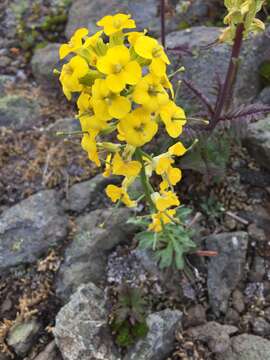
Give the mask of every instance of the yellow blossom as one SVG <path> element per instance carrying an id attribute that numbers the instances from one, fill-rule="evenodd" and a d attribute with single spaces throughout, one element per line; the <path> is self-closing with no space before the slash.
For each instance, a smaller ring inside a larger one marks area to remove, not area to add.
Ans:
<path id="1" fill-rule="evenodd" d="M 141 166 L 140 162 L 132 160 L 130 161 L 124 161 L 121 157 L 119 153 L 115 153 L 112 163 L 113 174 L 118 175 L 129 177 L 135 176 L 136 177 L 139 173 L 141 169 Z"/>
<path id="2" fill-rule="evenodd" d="M 106 191 L 107 196 L 112 200 L 112 202 L 122 201 L 125 205 L 129 207 L 133 207 L 136 206 L 136 202 L 130 199 L 130 198 L 126 190 L 121 187 L 114 185 L 111 184 L 107 186 L 105 191 Z"/>
<path id="3" fill-rule="evenodd" d="M 172 146 L 168 149 L 168 152 L 170 155 L 181 156 L 185 154 L 187 150 L 181 142 L 178 142 Z"/>
<path id="4" fill-rule="evenodd" d="M 81 143 L 82 147 L 88 154 L 89 159 L 94 162 L 97 166 L 100 166 L 101 164 L 98 155 L 97 147 L 95 139 L 98 133 L 98 131 L 93 131 L 90 133 L 84 134 Z"/>
<path id="5" fill-rule="evenodd" d="M 59 50 L 59 55 L 60 59 L 61 59 L 65 58 L 68 54 L 72 52 L 76 52 L 78 49 L 82 47 L 82 40 L 88 33 L 88 29 L 86 28 L 81 28 L 77 30 L 71 38 L 69 42 L 69 43 L 61 45 L 60 49 Z"/>
<path id="6" fill-rule="evenodd" d="M 92 88 L 92 96 L 93 94 L 92 103 L 94 108 L 97 114 L 104 118 L 115 118 L 120 119 L 126 115 L 130 111 L 131 107 L 130 101 L 125 97 L 111 91 L 108 87 L 106 81 L 101 79 L 97 79 L 94 84 Z"/>
<path id="7" fill-rule="evenodd" d="M 111 161 L 112 155 L 113 154 L 109 153 L 106 158 L 105 165 L 105 171 L 103 172 L 103 176 L 106 177 L 107 177 L 111 176 L 112 172 L 112 166 Z"/>
<path id="8" fill-rule="evenodd" d="M 174 209 L 169 209 L 171 210 L 167 210 L 164 212 L 158 212 L 156 213 L 151 215 L 152 219 L 152 223 L 148 226 L 148 230 L 156 232 L 158 232 L 162 231 L 163 227 L 163 225 L 165 225 L 172 222 L 171 217 L 172 219 L 176 212 L 176 210 Z"/>
<path id="9" fill-rule="evenodd" d="M 152 120 L 149 112 L 142 108 L 136 108 L 133 112 L 129 114 L 121 120 L 118 126 L 118 129 L 121 139 L 123 139 L 129 144 L 135 147 L 140 147 L 152 140 L 158 129 L 158 126 L 156 122 Z"/>
<path id="10" fill-rule="evenodd" d="M 151 196 L 152 199 L 156 207 L 159 211 L 163 211 L 173 206 L 179 206 L 180 204 L 179 200 L 176 194 L 171 191 L 165 191 L 161 193 L 161 194 L 157 192 L 152 193 Z"/>
<path id="11" fill-rule="evenodd" d="M 89 69 L 86 61 L 80 57 L 79 56 L 75 56 L 66 64 L 64 64 L 60 75 L 60 81 L 62 85 L 65 96 L 70 100 L 71 98 L 71 93 L 81 91 L 83 87 L 81 83 L 80 85 L 79 79 L 86 75 L 88 73 Z"/>
<path id="12" fill-rule="evenodd" d="M 133 94 L 133 98 L 135 102 L 142 105 L 147 109 L 152 112 L 159 110 L 161 106 L 165 105 L 169 100 L 168 94 L 160 83 L 160 79 L 150 74 L 148 74 L 141 79 L 135 87 Z"/>
<path id="13" fill-rule="evenodd" d="M 175 138 L 179 136 L 182 132 L 182 128 L 185 123 L 186 123 L 186 119 L 184 111 L 181 107 L 177 106 L 173 101 L 169 101 L 166 105 L 161 108 L 160 112 L 160 116 L 165 125 L 167 131 L 169 135 L 173 138 Z"/>
<path id="14" fill-rule="evenodd" d="M 109 36 L 119 32 L 123 30 L 124 29 L 131 29 L 136 27 L 135 21 L 129 18 L 132 16 L 130 15 L 119 13 L 120 14 L 112 15 L 108 15 L 104 17 L 99 21 L 98 20 L 97 25 L 104 28 L 104 33 Z"/>
<path id="15" fill-rule="evenodd" d="M 130 56 L 129 50 L 123 45 L 119 45 L 111 48 L 107 51 L 106 55 L 98 59 L 97 64 L 97 69 L 102 73 L 107 75 L 106 82 L 109 89 L 114 92 L 121 92 L 125 88 L 126 84 L 134 85 L 140 80 L 141 76 L 141 68 L 139 64 L 135 61 L 131 61 Z"/>

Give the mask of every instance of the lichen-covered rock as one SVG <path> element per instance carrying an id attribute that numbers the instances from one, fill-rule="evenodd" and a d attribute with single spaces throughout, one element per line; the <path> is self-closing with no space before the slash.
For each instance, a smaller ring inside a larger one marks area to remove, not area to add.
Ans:
<path id="1" fill-rule="evenodd" d="M 242 334 L 231 339 L 231 345 L 229 349 L 222 354 L 217 355 L 217 360 L 269 360 L 270 356 L 270 341 L 267 340 L 261 337 L 248 334 Z"/>
<path id="2" fill-rule="evenodd" d="M 55 90 L 60 89 L 58 78 L 54 75 L 53 71 L 56 67 L 59 62 L 59 50 L 60 44 L 52 43 L 43 48 L 36 50 L 33 57 L 31 61 L 32 70 L 33 74 L 37 81 L 44 89 L 49 90 Z"/>
<path id="3" fill-rule="evenodd" d="M 36 339 L 41 328 L 41 324 L 35 319 L 27 321 L 13 325 L 13 326 L 9 331 L 8 335 L 7 340 L 8 345 L 12 348 L 17 355 L 22 356 L 26 354 L 30 350 L 34 343 L 35 339 Z"/>
<path id="4" fill-rule="evenodd" d="M 248 150 L 253 157 L 257 160 L 259 164 L 268 169 L 270 169 L 270 116 L 263 119 L 258 121 L 258 122 L 250 124 L 248 127 L 247 133 L 244 142 Z"/>
<path id="5" fill-rule="evenodd" d="M 57 315 L 54 333 L 56 343 L 60 350 L 64 360 L 88 360 L 92 359 L 107 360 L 121 360 L 114 346 L 108 326 L 108 313 L 106 308 L 104 292 L 91 283 L 78 288 L 77 292 L 72 295 L 69 303 L 64 306 Z"/>
<path id="6" fill-rule="evenodd" d="M 23 130 L 31 128 L 36 120 L 39 114 L 39 106 L 36 101 L 21 96 L 15 95 L 8 95 L 0 98 L 0 127 L 6 127 L 18 130 Z"/>
<path id="7" fill-rule="evenodd" d="M 174 343 L 174 336 L 176 331 L 181 329 L 182 312 L 175 310 L 171 310 L 167 309 L 162 311 L 149 315 L 146 320 L 149 330 L 147 336 L 136 343 L 135 346 L 130 349 L 124 358 L 124 360 L 162 360 L 166 358 L 170 353 L 173 349 Z"/>
<path id="8" fill-rule="evenodd" d="M 129 241 L 134 233 L 135 229 L 133 225 L 127 224 L 127 220 L 132 216 L 132 212 L 127 208 L 111 208 L 107 209 L 102 209 L 93 211 L 88 214 L 77 217 L 76 224 L 77 230 L 72 241 L 67 247 L 65 253 L 64 260 L 59 272 L 57 282 L 57 293 L 66 302 L 69 296 L 76 290 L 78 286 L 84 283 L 92 282 L 97 283 L 105 277 L 106 270 L 107 256 L 112 249 L 118 244 Z"/>
<path id="9" fill-rule="evenodd" d="M 35 262 L 40 256 L 47 252 L 49 248 L 55 246 L 61 242 L 67 234 L 68 219 L 59 205 L 57 193 L 55 190 L 46 190 L 33 195 L 25 200 L 4 211 L 0 217 L 0 273 L 2 274 L 12 266 L 16 266 L 20 264 L 31 263 Z"/>
<path id="10" fill-rule="evenodd" d="M 217 316 L 221 313 L 226 313 L 228 306 L 228 301 L 231 294 L 242 278 L 244 269 L 248 240 L 248 233 L 240 231 L 239 232 L 225 233 L 209 236 L 206 240 L 207 249 L 215 251 L 219 254 L 218 255 L 210 259 L 208 265 L 208 277 L 207 281 L 209 300 L 210 305 L 213 311 Z"/>

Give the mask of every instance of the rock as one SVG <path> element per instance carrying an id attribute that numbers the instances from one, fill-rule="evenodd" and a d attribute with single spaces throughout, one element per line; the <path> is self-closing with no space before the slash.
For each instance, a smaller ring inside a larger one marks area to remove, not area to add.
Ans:
<path id="1" fill-rule="evenodd" d="M 74 118 L 60 118 L 62 119 L 58 119 L 55 123 L 49 125 L 46 130 L 50 135 L 55 136 L 56 136 L 56 132 L 66 132 L 81 131 L 81 129 L 80 124 L 78 120 Z"/>
<path id="2" fill-rule="evenodd" d="M 6 88 L 7 84 L 12 83 L 14 78 L 12 76 L 4 75 L 0 75 L 0 97 L 4 97 L 6 94 Z"/>
<path id="3" fill-rule="evenodd" d="M 59 50 L 60 44 L 56 44 L 52 43 L 43 48 L 36 50 L 33 57 L 31 61 L 32 72 L 38 83 L 40 85 L 46 90 L 53 90 L 60 89 L 59 80 L 58 82 L 57 76 L 54 75 L 53 71 L 57 66 L 59 62 Z"/>
<path id="4" fill-rule="evenodd" d="M 186 328 L 197 326 L 206 323 L 206 310 L 200 303 L 189 308 L 184 316 L 183 321 L 183 327 Z"/>
<path id="5" fill-rule="evenodd" d="M 229 308 L 226 313 L 225 320 L 226 324 L 231 325 L 238 325 L 240 320 L 240 316 L 238 312 L 235 310 L 231 308 Z"/>
<path id="6" fill-rule="evenodd" d="M 143 339 L 139 340 L 135 346 L 130 349 L 124 358 L 124 360 L 163 360 L 170 354 L 174 347 L 174 335 L 176 331 L 181 329 L 181 325 L 182 313 L 177 310 L 171 310 L 167 309 L 150 315 L 146 319 L 149 330 L 147 336 Z"/>
<path id="7" fill-rule="evenodd" d="M 230 344 L 230 336 L 238 331 L 237 327 L 229 325 L 222 325 L 216 322 L 212 321 L 207 323 L 204 325 L 188 329 L 187 334 L 197 341 L 201 341 L 206 342 L 211 351 L 216 354 L 221 354 L 229 348 Z"/>
<path id="8" fill-rule="evenodd" d="M 38 355 L 34 360 L 61 360 L 62 358 L 60 353 L 55 343 L 55 341 L 52 341 L 52 342 L 48 344 L 44 350 L 40 353 Z"/>
<path id="9" fill-rule="evenodd" d="M 241 314 L 245 309 L 245 307 L 244 296 L 242 292 L 237 289 L 233 292 L 232 297 L 232 304 L 234 308 L 237 312 Z"/>
<path id="10" fill-rule="evenodd" d="M 266 105 L 270 105 L 270 86 L 268 86 L 264 88 L 260 93 L 258 97 L 258 101 L 259 101 Z"/>
<path id="11" fill-rule="evenodd" d="M 0 352 L 0 360 L 10 360 L 11 358 L 8 354 Z"/>
<path id="12" fill-rule="evenodd" d="M 54 330 L 55 341 L 61 352 L 64 360 L 88 360 L 92 359 L 107 360 L 120 360 L 110 335 L 110 330 L 108 326 L 108 313 L 106 308 L 104 292 L 91 283 L 80 286 L 75 294 L 72 295 L 69 303 L 60 310 L 56 318 L 56 322 Z"/>
<path id="13" fill-rule="evenodd" d="M 220 354 L 217 358 L 217 360 L 269 360 L 270 348 L 270 341 L 266 340 L 261 337 L 248 334 L 243 334 L 232 338 L 231 343 L 231 348 L 223 354 Z"/>
<path id="14" fill-rule="evenodd" d="M 101 174 L 100 174 L 87 181 L 81 182 L 74 185 L 69 189 L 67 198 L 64 203 L 64 206 L 66 210 L 77 212 L 81 212 L 84 210 L 99 197 L 107 185 L 113 183 L 119 183 L 119 179 L 113 179 L 105 177 Z"/>
<path id="15" fill-rule="evenodd" d="M 160 36 L 160 7 L 159 0 L 99 0 L 94 0 L 90 2 L 87 0 L 75 0 L 70 9 L 66 31 L 66 37 L 69 39 L 76 29 L 80 27 L 88 27 L 92 34 L 99 29 L 95 23 L 104 16 L 110 14 L 114 14 L 119 12 L 130 13 L 136 22 L 138 30 L 148 29 L 150 34 Z M 209 20 L 209 15 L 214 13 L 219 4 L 217 0 L 209 0 L 205 1 L 199 0 L 183 1 L 181 3 L 174 1 L 169 1 L 166 6 L 166 16 L 165 20 L 166 24 L 165 28 L 167 33 L 179 29 L 180 26 L 187 26 Z"/>
<path id="16" fill-rule="evenodd" d="M 253 261 L 249 274 L 249 280 L 252 282 L 259 282 L 263 281 L 266 272 L 266 268 L 265 259 L 257 255 L 256 255 L 253 260 Z"/>
<path id="17" fill-rule="evenodd" d="M 49 248 L 57 245 L 64 239 L 67 234 L 68 219 L 59 206 L 57 194 L 56 190 L 47 190 L 38 193 L 4 211 L 0 218 L 0 269 L 1 275 L 9 268 L 20 264 L 31 263 L 35 262 L 38 258 L 47 252 Z"/>
<path id="18" fill-rule="evenodd" d="M 255 317 L 252 324 L 254 334 L 265 337 L 266 336 L 270 335 L 270 323 L 269 323 L 262 317 Z"/>
<path id="19" fill-rule="evenodd" d="M 93 211 L 88 214 L 78 217 L 76 221 L 77 230 L 72 241 L 66 249 L 64 260 L 59 272 L 57 282 L 57 293 L 65 302 L 80 284 L 91 282 L 97 283 L 105 278 L 107 258 L 108 253 L 118 244 L 123 242 L 127 242 L 134 233 L 135 229 L 133 225 L 126 223 L 132 213 L 128 208 L 110 208 L 108 209 L 102 209 Z"/>
<path id="20" fill-rule="evenodd" d="M 27 129 L 32 128 L 35 121 L 36 121 L 39 114 L 39 106 L 37 102 L 21 96 L 15 95 L 8 95 L 0 98 L 0 127 L 4 126 L 5 127 L 9 127 L 18 130 L 23 130 Z"/>
<path id="21" fill-rule="evenodd" d="M 14 350 L 17 355 L 22 356 L 26 354 L 30 350 L 34 343 L 35 339 L 36 339 L 41 328 L 41 324 L 35 319 L 27 321 L 13 325 L 8 334 L 7 341 L 8 345 Z"/>
<path id="22" fill-rule="evenodd" d="M 256 223 L 251 223 L 248 227 L 248 233 L 250 237 L 254 240 L 259 241 L 257 242 L 262 242 L 266 241 L 266 238 L 265 231 L 257 226 Z"/>
<path id="23" fill-rule="evenodd" d="M 186 72 L 181 76 L 190 81 L 208 97 L 212 105 L 215 103 L 216 97 L 213 91 L 213 87 L 217 82 L 217 75 L 218 73 L 223 81 L 225 74 L 226 74 L 230 56 L 231 47 L 226 44 L 217 44 L 206 49 L 205 47 L 217 40 L 220 34 L 220 28 L 216 27 L 197 26 L 185 30 L 173 32 L 168 35 L 166 41 L 168 49 L 172 49 L 176 48 L 181 49 L 180 56 L 178 51 L 169 50 L 169 56 L 173 65 L 174 70 L 184 66 Z M 244 103 L 248 103 L 258 95 L 260 88 L 260 80 L 258 75 L 259 59 L 253 54 L 258 52 L 262 41 L 260 37 L 253 39 L 247 40 L 244 44 L 241 54 L 241 64 L 237 79 L 235 92 L 233 97 L 235 105 L 239 105 Z M 189 89 L 182 83 L 177 100 L 180 105 L 194 113 L 203 110 L 205 112 L 205 108 Z"/>
<path id="24" fill-rule="evenodd" d="M 242 278 L 245 262 L 248 240 L 248 234 L 245 232 L 238 231 L 240 232 L 225 233 L 209 236 L 206 240 L 206 245 L 208 250 L 217 251 L 218 255 L 215 257 L 211 257 L 208 264 L 208 278 L 207 283 L 210 306 L 215 314 L 226 313 L 228 306 L 228 301 L 231 294 Z"/>
<path id="25" fill-rule="evenodd" d="M 246 136 L 244 140 L 244 143 L 250 153 L 255 159 L 259 164 L 268 169 L 270 169 L 270 117 L 266 118 L 258 121 L 258 122 L 250 124 L 248 128 Z"/>

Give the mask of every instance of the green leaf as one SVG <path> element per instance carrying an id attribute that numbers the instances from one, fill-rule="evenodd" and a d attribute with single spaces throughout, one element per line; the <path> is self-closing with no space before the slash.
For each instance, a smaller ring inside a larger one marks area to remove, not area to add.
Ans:
<path id="1" fill-rule="evenodd" d="M 156 253 L 160 260 L 159 263 L 159 265 L 161 269 L 171 266 L 173 261 L 173 248 L 171 243 L 169 243 L 167 247 L 165 249 L 157 251 L 157 253 Z"/>
<path id="2" fill-rule="evenodd" d="M 154 232 L 153 232 L 146 231 L 139 233 L 135 235 L 135 240 L 139 241 L 139 248 L 144 249 L 154 248 L 153 247 L 154 242 L 155 244 L 155 236 L 156 236 Z"/>
<path id="3" fill-rule="evenodd" d="M 146 336 L 147 334 L 149 329 L 147 324 L 146 321 L 142 321 L 144 322 L 139 322 L 134 325 L 131 330 L 132 334 L 135 338 L 142 338 Z"/>

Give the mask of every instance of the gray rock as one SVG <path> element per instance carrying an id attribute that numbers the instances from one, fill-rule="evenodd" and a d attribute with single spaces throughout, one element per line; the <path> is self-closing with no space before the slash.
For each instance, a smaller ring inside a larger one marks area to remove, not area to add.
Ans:
<path id="1" fill-rule="evenodd" d="M 40 353 L 38 355 L 34 360 L 61 360 L 62 358 L 62 357 L 55 343 L 55 341 L 52 341 L 52 342 L 48 344 L 44 350 Z"/>
<path id="2" fill-rule="evenodd" d="M 9 127 L 18 130 L 22 130 L 31 128 L 36 120 L 39 114 L 39 106 L 35 100 L 31 100 L 27 98 L 21 96 L 15 95 L 7 95 L 7 96 L 0 98 L 0 126 Z"/>
<path id="3" fill-rule="evenodd" d="M 176 69 L 183 65 L 186 69 L 182 77 L 193 82 L 196 87 L 202 91 L 209 99 L 212 105 L 215 103 L 216 97 L 213 91 L 214 83 L 215 85 L 218 73 L 223 81 L 225 74 L 226 74 L 229 61 L 231 48 L 226 44 L 218 44 L 207 49 L 206 50 L 205 46 L 214 42 L 220 36 L 220 28 L 216 27 L 211 27 L 199 26 L 188 29 L 171 33 L 167 37 L 167 47 L 170 49 L 177 47 L 182 49 L 181 54 L 171 51 L 169 52 L 169 56 L 173 64 L 173 68 Z M 260 80 L 258 74 L 259 62 L 258 58 L 254 54 L 260 50 L 261 38 L 247 40 L 244 45 L 241 54 L 241 64 L 236 83 L 236 90 L 233 98 L 235 105 L 248 103 L 258 95 L 260 88 Z M 180 105 L 194 113 L 201 110 L 206 110 L 198 99 L 184 84 L 181 84 L 179 94 L 177 100 Z"/>
<path id="4" fill-rule="evenodd" d="M 244 296 L 242 292 L 237 289 L 233 292 L 232 297 L 232 304 L 234 308 L 238 313 L 242 313 L 245 309 L 245 307 Z"/>
<path id="5" fill-rule="evenodd" d="M 35 339 L 36 339 L 41 328 L 41 324 L 35 319 L 27 321 L 13 325 L 8 334 L 7 341 L 8 345 L 14 350 L 17 355 L 22 356 L 26 354 L 30 350 L 34 343 Z"/>
<path id="6" fill-rule="evenodd" d="M 184 316 L 183 321 L 183 327 L 186 328 L 197 326 L 206 323 L 206 311 L 204 307 L 200 304 L 196 304 L 188 309 Z"/>
<path id="7" fill-rule="evenodd" d="M 55 341 L 60 350 L 64 360 L 88 360 L 92 359 L 107 360 L 120 360 L 112 340 L 108 326 L 108 313 L 106 308 L 104 292 L 91 283 L 80 287 L 75 294 L 72 295 L 70 302 L 61 309 L 56 318 L 56 322 L 54 330 Z"/>
<path id="8" fill-rule="evenodd" d="M 12 83 L 14 78 L 12 76 L 4 75 L 0 75 L 0 96 L 3 97 L 6 95 L 6 86 L 8 83 Z"/>
<path id="9" fill-rule="evenodd" d="M 222 325 L 216 322 L 212 321 L 207 323 L 204 325 L 188 329 L 186 333 L 195 340 L 199 340 L 207 343 L 208 346 L 213 353 L 217 354 L 221 354 L 225 351 L 230 347 L 230 336 L 239 330 L 234 326 L 228 325 Z"/>
<path id="10" fill-rule="evenodd" d="M 208 250 L 217 251 L 218 255 L 210 259 L 208 266 L 208 278 L 207 283 L 210 306 L 215 314 L 226 313 L 228 306 L 229 297 L 240 281 L 243 275 L 245 261 L 248 242 L 248 234 L 245 232 L 238 231 L 240 232 L 227 233 L 223 233 L 211 236 L 206 239 L 206 245 Z"/>
<path id="11" fill-rule="evenodd" d="M 31 61 L 31 65 L 33 74 L 37 81 L 43 88 L 47 90 L 52 89 L 50 90 L 60 89 L 58 78 L 54 75 L 53 71 L 56 67 L 59 62 L 59 50 L 60 44 L 50 44 L 43 48 L 36 50 L 33 57 Z"/>
<path id="12" fill-rule="evenodd" d="M 113 179 L 104 177 L 100 174 L 87 181 L 81 182 L 74 185 L 69 189 L 68 193 L 67 198 L 64 205 L 66 210 L 77 212 L 81 212 L 94 202 L 100 194 L 108 184 L 120 182 L 118 179 Z"/>
<path id="13" fill-rule="evenodd" d="M 268 169 L 270 169 L 270 117 L 266 118 L 258 121 L 258 122 L 250 124 L 245 138 L 244 143 L 250 153 L 256 160 L 259 164 Z"/>
<path id="14" fill-rule="evenodd" d="M 62 119 L 58 119 L 55 123 L 49 125 L 46 130 L 50 135 L 55 136 L 56 136 L 56 132 L 66 132 L 81 131 L 81 129 L 80 124 L 78 120 L 74 118 L 60 118 Z"/>
<path id="15" fill-rule="evenodd" d="M 224 354 L 220 354 L 217 358 L 217 360 L 269 360 L 270 350 L 270 341 L 266 340 L 261 337 L 248 334 L 243 334 L 232 338 L 231 343 L 231 348 L 227 350 Z"/>
<path id="16" fill-rule="evenodd" d="M 174 348 L 174 339 L 175 331 L 180 330 L 181 328 L 182 313 L 177 310 L 171 310 L 167 309 L 150 315 L 146 319 L 149 329 L 147 336 L 143 339 L 139 340 L 135 346 L 130 349 L 124 358 L 124 360 L 162 360 L 166 358 Z"/>
<path id="17" fill-rule="evenodd" d="M 256 317 L 253 322 L 252 325 L 253 330 L 254 334 L 261 336 L 266 336 L 270 335 L 270 323 L 269 323 L 262 317 Z"/>
<path id="18" fill-rule="evenodd" d="M 257 255 L 256 255 L 253 260 L 253 261 L 249 274 L 249 280 L 252 282 L 262 282 L 266 272 L 266 266 L 265 259 Z"/>
<path id="19" fill-rule="evenodd" d="M 22 264 L 35 262 L 40 256 L 47 252 L 49 248 L 55 246 L 61 242 L 67 234 L 68 219 L 59 206 L 57 199 L 57 192 L 54 190 L 47 190 L 38 193 L 17 204 L 3 212 L 0 218 L 0 270 L 3 274 L 10 267 Z"/>
<path id="20" fill-rule="evenodd" d="M 125 222 L 133 215 L 130 210 L 126 208 L 110 208 L 106 209 L 96 210 L 77 218 L 76 223 L 77 230 L 72 241 L 66 249 L 64 261 L 59 272 L 57 282 L 57 293 L 65 302 L 80 284 L 91 282 L 97 283 L 105 277 L 106 270 L 107 256 L 112 249 L 118 244 L 129 240 L 135 230 L 134 226 Z"/>
<path id="21" fill-rule="evenodd" d="M 264 88 L 260 93 L 258 97 L 258 101 L 259 101 L 266 105 L 270 105 L 270 86 L 268 86 Z"/>

